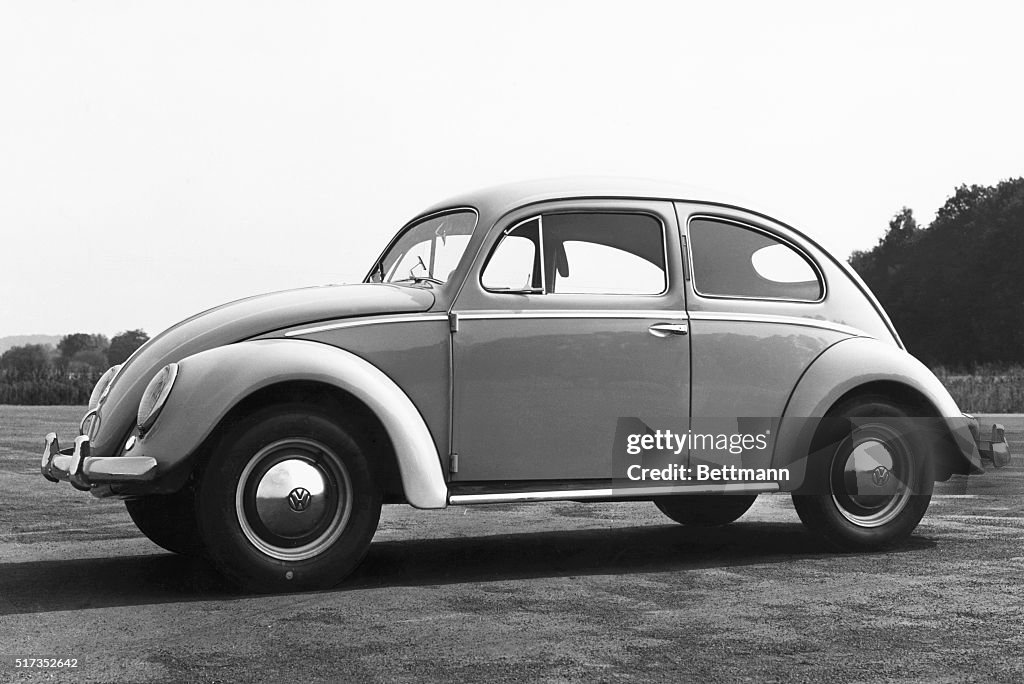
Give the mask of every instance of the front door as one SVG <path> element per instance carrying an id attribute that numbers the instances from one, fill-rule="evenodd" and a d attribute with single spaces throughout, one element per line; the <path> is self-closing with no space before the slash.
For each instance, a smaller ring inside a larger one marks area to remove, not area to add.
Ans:
<path id="1" fill-rule="evenodd" d="M 454 306 L 458 329 L 453 334 L 453 451 L 459 456 L 451 479 L 462 482 L 599 480 L 623 477 L 621 452 L 626 435 L 655 429 L 684 434 L 689 424 L 690 354 L 675 217 L 670 204 L 644 201 L 626 212 L 619 203 L 590 202 L 556 206 L 516 217 L 496 228 Z"/>

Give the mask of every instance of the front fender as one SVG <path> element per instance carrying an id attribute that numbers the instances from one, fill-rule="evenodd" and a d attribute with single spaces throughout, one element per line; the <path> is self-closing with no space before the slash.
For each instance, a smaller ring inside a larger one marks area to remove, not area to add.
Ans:
<path id="1" fill-rule="evenodd" d="M 173 471 L 189 458 L 237 403 L 264 387 L 288 381 L 311 381 L 334 386 L 351 394 L 366 404 L 381 421 L 393 444 L 406 499 L 416 508 L 444 508 L 447 503 L 447 489 L 435 444 L 421 415 L 404 391 L 380 370 L 362 358 L 341 349 L 313 341 L 289 339 L 269 339 L 243 342 L 219 347 L 188 356 L 179 362 L 178 377 L 154 426 L 139 442 L 143 455 L 156 458 L 160 472 Z"/>
<path id="2" fill-rule="evenodd" d="M 843 340 L 826 349 L 807 369 L 790 396 L 779 428 L 772 460 L 773 467 L 789 469 L 791 485 L 798 485 L 803 482 L 807 459 L 812 450 L 814 436 L 821 419 L 843 397 L 859 387 L 878 382 L 895 383 L 920 395 L 931 405 L 931 410 L 923 417 L 938 418 L 964 459 L 965 471 L 981 471 L 980 456 L 967 420 L 946 389 L 930 370 L 914 357 L 896 346 L 870 338 L 858 337 Z"/>

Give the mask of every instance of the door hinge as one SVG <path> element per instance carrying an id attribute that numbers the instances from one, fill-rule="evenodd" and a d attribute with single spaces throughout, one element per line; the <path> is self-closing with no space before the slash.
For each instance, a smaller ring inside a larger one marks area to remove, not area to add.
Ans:
<path id="1" fill-rule="evenodd" d="M 453 452 L 450 456 L 450 472 L 454 473 L 458 473 L 458 461 L 459 457 L 458 454 Z"/>
<path id="2" fill-rule="evenodd" d="M 458 325 L 459 323 L 458 318 L 458 314 L 454 312 L 449 313 L 449 318 L 450 332 L 454 333 L 458 332 Z"/>

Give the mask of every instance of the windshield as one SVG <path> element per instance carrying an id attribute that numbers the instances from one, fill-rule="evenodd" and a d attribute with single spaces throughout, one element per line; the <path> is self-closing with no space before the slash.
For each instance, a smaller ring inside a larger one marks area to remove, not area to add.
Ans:
<path id="1" fill-rule="evenodd" d="M 476 222 L 476 212 L 465 210 L 428 218 L 412 225 L 396 240 L 376 265 L 369 277 L 369 282 L 428 282 L 444 284 L 458 265 L 467 246 Z"/>

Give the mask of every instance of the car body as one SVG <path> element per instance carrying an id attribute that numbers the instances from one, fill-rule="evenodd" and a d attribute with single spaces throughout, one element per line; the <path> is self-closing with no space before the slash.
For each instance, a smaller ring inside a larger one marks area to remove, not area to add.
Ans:
<path id="1" fill-rule="evenodd" d="M 879 303 L 851 269 L 802 232 L 760 213 L 676 185 L 589 179 L 519 183 L 470 193 L 430 206 L 399 231 L 361 284 L 307 288 L 252 297 L 206 311 L 162 332 L 99 381 L 74 447 L 62 450 L 53 434 L 46 438 L 42 474 L 103 496 L 123 498 L 140 528 L 157 543 L 177 552 L 203 551 L 241 585 L 256 589 L 326 586 L 343 578 L 365 554 L 383 501 L 436 510 L 451 505 L 554 500 L 653 500 L 671 517 L 684 523 L 719 524 L 741 516 L 759 492 L 792 492 L 804 522 L 836 546 L 869 548 L 904 538 L 923 516 L 933 481 L 982 470 L 975 430 L 934 375 L 908 353 Z M 697 435 L 726 437 L 725 445 L 695 447 Z"/>

